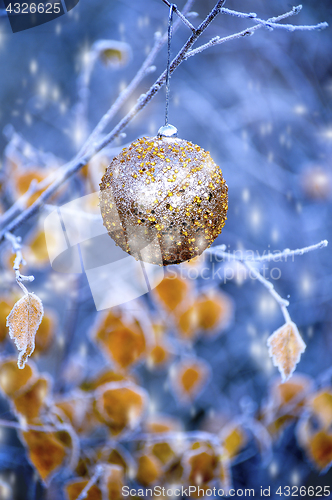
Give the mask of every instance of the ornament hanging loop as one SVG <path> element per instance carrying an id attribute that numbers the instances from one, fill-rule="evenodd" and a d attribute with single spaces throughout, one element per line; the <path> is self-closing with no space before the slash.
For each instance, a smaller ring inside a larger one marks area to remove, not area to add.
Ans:
<path id="1" fill-rule="evenodd" d="M 169 16 L 168 21 L 168 50 L 167 57 L 166 80 L 166 95 L 165 118 L 165 125 L 161 127 L 158 131 L 158 137 L 177 137 L 177 130 L 174 126 L 169 124 L 168 119 L 169 102 L 170 90 L 170 75 L 171 53 L 172 30 L 173 18 L 173 13 L 178 7 L 174 4 L 170 4 Z"/>
<path id="2" fill-rule="evenodd" d="M 169 125 L 168 124 L 168 112 L 169 105 L 170 83 L 170 70 L 171 48 L 172 32 L 173 16 L 173 12 L 175 8 L 176 10 L 176 6 L 175 4 L 171 4 L 170 6 L 168 22 L 168 51 L 167 58 L 166 81 L 166 97 L 165 120 L 165 126 Z"/>

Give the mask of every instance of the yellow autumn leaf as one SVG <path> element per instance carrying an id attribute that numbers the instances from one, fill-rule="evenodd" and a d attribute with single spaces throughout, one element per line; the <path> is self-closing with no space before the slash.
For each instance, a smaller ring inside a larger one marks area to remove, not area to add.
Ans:
<path id="1" fill-rule="evenodd" d="M 151 485 L 155 483 L 159 478 L 162 472 L 162 468 L 160 463 L 155 456 L 147 454 L 143 454 L 137 458 L 137 473 L 136 478 L 138 482 L 142 485 L 146 487 Z"/>
<path id="2" fill-rule="evenodd" d="M 302 338 L 299 333 L 297 326 L 291 321 L 286 323 L 272 334 L 267 340 L 267 344 L 269 348 L 269 354 L 273 361 L 274 366 L 277 366 L 281 374 L 283 382 L 287 381 L 291 376 L 295 369 L 297 363 L 299 362 L 301 355 L 305 350 L 306 346 Z"/>
<path id="3" fill-rule="evenodd" d="M 218 458 L 214 450 L 207 445 L 202 444 L 196 448 L 184 454 L 184 459 L 183 459 L 185 475 L 184 479 L 186 484 L 199 486 L 205 490 L 209 483 L 213 480 L 218 469 Z"/>
<path id="4" fill-rule="evenodd" d="M 117 436 L 125 430 L 133 430 L 140 422 L 144 413 L 147 401 L 147 396 L 144 390 L 140 387 L 134 384 L 127 382 L 112 382 L 98 388 L 95 393 L 96 397 L 95 404 L 96 414 L 100 421 L 107 424 L 112 436 Z"/>
<path id="5" fill-rule="evenodd" d="M 45 406 L 45 402 L 48 395 L 50 382 L 48 378 L 40 376 L 36 379 L 34 383 L 25 390 L 21 390 L 18 395 L 17 395 L 12 398 L 13 404 L 17 412 L 25 417 L 27 421 L 31 421 L 35 419 L 39 416 L 41 409 Z"/>
<path id="6" fill-rule="evenodd" d="M 27 357 L 33 353 L 35 345 L 35 336 L 43 316 L 43 306 L 41 300 L 33 293 L 27 293 L 18 301 L 16 303 L 7 318 L 7 325 L 9 328 L 9 334 L 11 338 L 15 343 L 19 351 L 18 364 L 19 369 L 23 369 L 27 360 Z"/>
<path id="7" fill-rule="evenodd" d="M 332 462 L 332 437 L 331 433 L 324 431 L 319 431 L 312 436 L 309 440 L 307 451 L 311 459 L 318 469 L 326 472 L 329 467 L 330 469 Z"/>
<path id="8" fill-rule="evenodd" d="M 22 437 L 27 449 L 29 458 L 35 469 L 36 469 L 44 483 L 47 483 L 52 475 L 62 466 L 66 458 L 67 454 L 65 446 L 57 436 L 56 433 L 49 433 L 30 430 L 22 433 Z"/>
<path id="9" fill-rule="evenodd" d="M 223 430 L 221 438 L 225 455 L 231 460 L 236 457 L 242 448 L 243 448 L 247 441 L 247 437 L 243 429 L 238 425 L 234 424 L 230 424 Z"/>
<path id="10" fill-rule="evenodd" d="M 105 65 L 109 65 L 115 68 L 117 67 L 126 65 L 130 59 L 132 54 L 131 48 L 126 42 L 122 42 L 115 40 L 99 40 L 93 44 L 93 50 L 97 53 Z"/>
<path id="11" fill-rule="evenodd" d="M 178 362 L 172 367 L 170 375 L 171 377 L 171 385 L 174 392 L 179 401 L 186 404 L 195 400 L 210 378 L 210 366 L 203 359 L 195 358 L 187 358 Z"/>
<path id="12" fill-rule="evenodd" d="M 324 429 L 328 429 L 331 425 L 332 421 L 332 392 L 329 390 L 322 390 L 315 394 L 311 402 L 311 408 L 313 412 L 318 419 L 320 424 Z"/>
<path id="13" fill-rule="evenodd" d="M 19 391 L 23 390 L 35 377 L 36 369 L 34 364 L 32 363 L 28 366 L 26 368 L 23 372 L 18 369 L 15 359 L 11 358 L 6 358 L 0 361 L 0 390 L 2 390 L 6 396 L 12 398 Z"/>

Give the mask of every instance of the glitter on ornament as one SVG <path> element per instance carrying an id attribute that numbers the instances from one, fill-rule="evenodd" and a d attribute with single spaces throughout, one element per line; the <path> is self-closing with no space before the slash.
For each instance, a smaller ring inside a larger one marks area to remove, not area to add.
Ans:
<path id="1" fill-rule="evenodd" d="M 101 181 L 100 206 L 104 225 L 117 245 L 137 259 L 153 264 L 171 265 L 192 259 L 209 247 L 221 232 L 227 219 L 228 199 L 228 188 L 220 169 L 214 162 L 209 153 L 191 142 L 176 138 L 176 128 L 169 125 L 160 129 L 157 137 L 144 137 L 136 140 L 112 160 Z"/>

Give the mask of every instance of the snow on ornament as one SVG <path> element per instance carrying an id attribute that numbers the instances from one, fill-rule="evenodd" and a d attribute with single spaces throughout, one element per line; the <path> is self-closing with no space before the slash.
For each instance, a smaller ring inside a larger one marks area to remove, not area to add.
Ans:
<path id="1" fill-rule="evenodd" d="M 191 142 L 177 138 L 177 130 L 171 124 L 160 128 L 157 137 L 145 137 L 138 139 L 114 158 L 106 170 L 100 185 L 100 207 L 104 225 L 115 243 L 138 260 L 142 260 L 149 263 L 164 265 L 178 264 L 196 257 L 209 247 L 221 232 L 227 219 L 228 199 L 228 188 L 219 166 L 214 162 L 209 153 Z"/>

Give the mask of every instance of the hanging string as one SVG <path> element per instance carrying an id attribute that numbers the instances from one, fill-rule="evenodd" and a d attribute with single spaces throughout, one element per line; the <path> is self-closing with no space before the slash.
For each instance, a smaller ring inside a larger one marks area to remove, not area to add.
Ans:
<path id="1" fill-rule="evenodd" d="M 167 58 L 166 81 L 166 96 L 165 119 L 165 126 L 169 125 L 168 124 L 168 111 L 169 106 L 170 84 L 170 72 L 171 50 L 172 31 L 173 17 L 173 11 L 175 10 L 176 6 L 175 4 L 171 4 L 170 6 L 168 22 L 168 54 Z"/>

